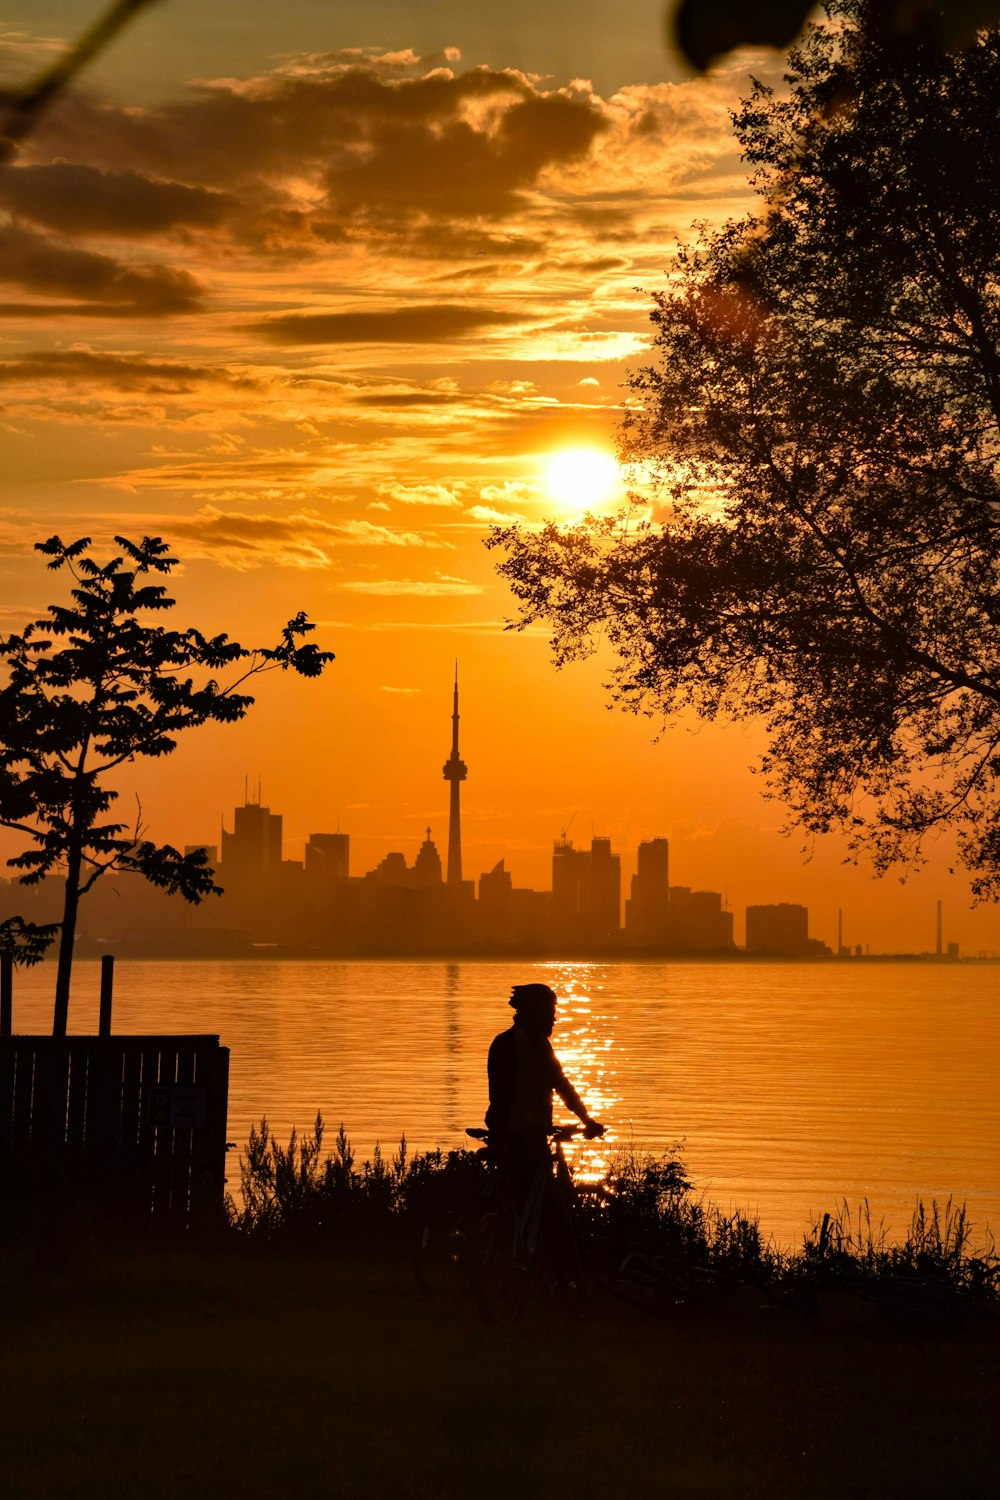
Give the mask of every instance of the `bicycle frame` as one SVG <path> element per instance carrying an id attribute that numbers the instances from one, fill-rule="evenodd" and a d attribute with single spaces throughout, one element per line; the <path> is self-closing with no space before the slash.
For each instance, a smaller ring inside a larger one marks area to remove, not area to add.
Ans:
<path id="1" fill-rule="evenodd" d="M 498 1152 L 493 1159 L 493 1193 L 499 1185 L 501 1210 L 509 1216 L 509 1265 L 516 1271 L 542 1270 L 551 1292 L 561 1283 L 578 1296 L 581 1282 L 580 1252 L 573 1227 L 574 1189 L 564 1150 L 565 1143 L 581 1133 L 579 1127 L 563 1126 L 549 1132 L 549 1152 L 546 1160 L 538 1162 L 523 1201 L 511 1179 L 510 1166 Z M 553 1223 L 545 1233 L 547 1204 L 560 1226 L 564 1243 L 559 1247 Z M 469 1130 L 467 1134 L 485 1141 L 489 1152 L 488 1132 Z"/>

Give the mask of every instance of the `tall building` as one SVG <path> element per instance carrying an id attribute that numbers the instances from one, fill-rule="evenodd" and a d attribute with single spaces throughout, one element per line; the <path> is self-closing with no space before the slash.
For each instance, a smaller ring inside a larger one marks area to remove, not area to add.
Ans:
<path id="1" fill-rule="evenodd" d="M 505 869 L 505 862 L 502 858 L 490 871 L 480 875 L 478 901 L 479 933 L 486 943 L 505 943 L 510 941 L 512 936 L 511 912 L 513 895 L 512 875 Z"/>
<path id="2" fill-rule="evenodd" d="M 557 941 L 576 942 L 580 936 L 581 914 L 585 910 L 589 870 L 589 855 L 586 851 L 576 850 L 571 841 L 564 836 L 554 844 L 552 863 L 552 910 L 553 934 Z"/>
<path id="3" fill-rule="evenodd" d="M 448 886 L 462 886 L 462 864 L 460 810 L 460 784 L 467 776 L 467 768 L 459 753 L 459 714 L 458 673 L 456 660 L 453 703 L 451 753 L 443 768 L 444 779 L 450 783 L 449 838 L 448 846 L 447 879 Z"/>
<path id="4" fill-rule="evenodd" d="M 221 832 L 220 864 L 227 878 L 240 877 L 254 878 L 276 873 L 280 868 L 282 860 L 282 816 L 273 814 L 258 802 L 248 802 L 234 810 L 234 829 L 231 834 L 223 828 Z"/>
<path id="5" fill-rule="evenodd" d="M 338 833 L 310 833 L 305 849 L 305 868 L 307 875 L 328 878 L 346 879 L 349 875 L 350 834 Z"/>
<path id="6" fill-rule="evenodd" d="M 789 903 L 748 906 L 746 910 L 746 952 L 766 952 L 778 954 L 799 954 L 809 952 L 812 947 L 808 935 L 808 910 L 805 906 Z"/>
<path id="7" fill-rule="evenodd" d="M 594 837 L 589 850 L 577 850 L 565 836 L 554 844 L 552 867 L 552 910 L 553 936 L 558 942 L 587 943 L 618 937 L 620 929 L 621 875 L 619 855 L 612 853 L 610 838 Z"/>
<path id="8" fill-rule="evenodd" d="M 591 842 L 588 914 L 591 933 L 595 937 L 603 939 L 619 936 L 621 922 L 621 856 L 612 853 L 610 838 L 594 837 Z"/>
<path id="9" fill-rule="evenodd" d="M 626 903 L 625 928 L 628 941 L 639 946 L 664 946 L 667 942 L 669 891 L 669 846 L 666 838 L 659 837 L 638 844 L 637 873 L 631 879 L 630 898 Z"/>

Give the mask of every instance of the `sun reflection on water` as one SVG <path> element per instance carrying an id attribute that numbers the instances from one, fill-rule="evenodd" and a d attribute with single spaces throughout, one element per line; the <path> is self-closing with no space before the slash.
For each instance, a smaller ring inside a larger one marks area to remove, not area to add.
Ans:
<path id="1" fill-rule="evenodd" d="M 614 1153 L 615 1139 L 609 1124 L 622 1100 L 616 1086 L 617 1072 L 611 1036 L 606 1024 L 603 997 L 607 970 L 600 964 L 567 962 L 542 965 L 559 1001 L 552 1040 L 554 1049 L 566 1075 L 578 1092 L 592 1117 L 609 1126 L 604 1137 L 588 1141 L 580 1138 L 567 1148 L 567 1157 L 579 1177 L 585 1181 L 597 1181 L 605 1176 Z M 562 1107 L 556 1100 L 556 1118 L 558 1124 Z"/>

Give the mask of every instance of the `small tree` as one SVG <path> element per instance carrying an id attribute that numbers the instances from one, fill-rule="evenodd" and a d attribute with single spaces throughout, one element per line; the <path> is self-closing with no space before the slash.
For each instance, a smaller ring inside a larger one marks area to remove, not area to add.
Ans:
<path id="1" fill-rule="evenodd" d="M 118 794 L 107 782 L 115 770 L 138 757 L 159 757 L 174 751 L 179 733 L 209 722 L 232 723 L 243 718 L 254 699 L 241 689 L 250 678 L 276 668 L 316 677 L 334 655 L 301 640 L 314 628 L 301 612 L 284 627 L 277 647 L 247 648 L 224 634 L 208 638 L 195 629 L 169 630 L 139 617 L 172 609 L 175 602 L 150 575 L 166 575 L 178 564 L 160 537 L 146 537 L 137 545 L 117 535 L 121 554 L 102 564 L 91 557 L 89 537 L 66 544 L 57 536 L 35 547 L 50 559 L 49 569 L 68 569 L 75 581 L 70 604 L 49 606 L 49 618 L 32 622 L 19 634 L 0 639 L 0 661 L 6 678 L 0 690 L 0 824 L 29 836 L 32 846 L 7 862 L 29 886 L 59 868 L 66 875 L 62 923 L 43 930 L 15 919 L 5 925 L 0 945 L 31 963 L 60 932 L 53 1035 L 66 1035 L 78 902 L 109 869 L 130 872 L 193 903 L 218 890 L 202 850 L 188 855 L 144 839 L 140 816 L 133 828 L 106 818 Z M 214 674 L 233 668 L 233 680 L 221 685 Z"/>
<path id="2" fill-rule="evenodd" d="M 880 869 L 919 857 L 923 837 L 938 826 L 952 829 L 977 895 L 1000 892 L 1000 246 L 1000 32 L 985 33 L 964 53 L 949 57 L 919 37 L 904 49 L 885 47 L 863 0 L 840 0 L 793 55 L 782 95 L 758 83 L 736 116 L 736 131 L 763 202 L 761 211 L 681 253 L 668 289 L 654 298 L 656 363 L 636 374 L 623 452 L 655 475 L 655 503 L 645 524 L 597 520 L 565 531 L 497 533 L 508 554 L 501 566 L 529 619 L 549 622 L 558 661 L 586 651 L 602 635 L 619 655 L 613 691 L 626 706 L 643 711 L 759 718 L 769 739 L 764 772 L 801 825 L 817 834 L 838 827 Z"/>

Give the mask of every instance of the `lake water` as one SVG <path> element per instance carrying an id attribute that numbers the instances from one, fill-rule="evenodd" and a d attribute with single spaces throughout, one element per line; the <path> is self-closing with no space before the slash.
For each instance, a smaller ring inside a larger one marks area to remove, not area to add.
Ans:
<path id="1" fill-rule="evenodd" d="M 243 1146 L 251 1123 L 265 1116 L 280 1138 L 311 1125 L 319 1108 L 332 1135 L 342 1120 L 361 1159 L 377 1141 L 391 1151 L 404 1131 L 412 1149 L 461 1145 L 465 1126 L 481 1124 L 485 1106 L 485 1055 L 490 1040 L 512 1017 L 506 1005 L 511 983 L 542 979 L 563 998 L 553 1042 L 567 1073 L 612 1137 L 657 1152 L 682 1141 L 688 1169 L 700 1190 L 723 1208 L 748 1207 L 781 1244 L 796 1245 L 818 1216 L 846 1199 L 853 1212 L 867 1198 L 873 1219 L 897 1233 L 907 1227 L 916 1198 L 966 1201 L 981 1243 L 987 1223 L 1000 1230 L 1000 968 L 987 965 L 260 961 L 248 962 L 121 962 L 116 973 L 114 1029 L 119 1032 L 218 1032 L 232 1053 L 228 1138 Z M 21 1032 L 50 1030 L 53 964 L 15 977 L 14 1029 Z M 76 969 L 70 1031 L 97 1031 L 99 967 L 82 961 Z"/>

